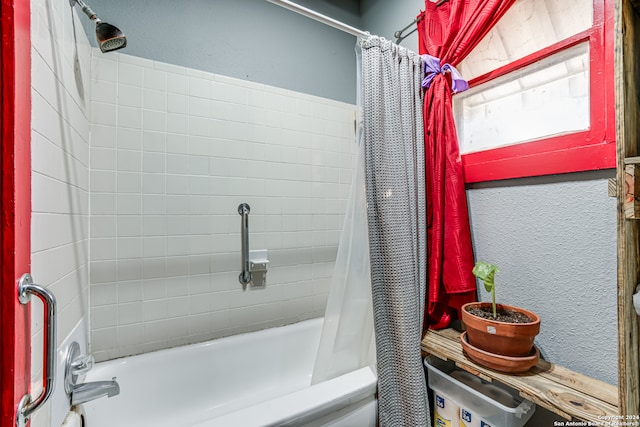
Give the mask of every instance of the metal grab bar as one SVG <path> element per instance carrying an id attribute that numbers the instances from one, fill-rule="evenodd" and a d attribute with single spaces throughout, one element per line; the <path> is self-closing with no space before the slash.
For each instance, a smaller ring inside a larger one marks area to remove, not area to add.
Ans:
<path id="1" fill-rule="evenodd" d="M 56 301 L 54 295 L 47 289 L 34 283 L 30 274 L 24 274 L 19 281 L 18 290 L 19 302 L 24 305 L 29 304 L 31 295 L 35 295 L 42 300 L 46 314 L 45 359 L 45 372 L 44 376 L 45 381 L 42 392 L 33 402 L 29 393 L 23 397 L 17 409 L 17 423 L 18 427 L 26 425 L 31 415 L 47 401 L 53 392 L 55 378 L 56 364 L 56 345 L 57 341 L 56 334 Z"/>
<path id="2" fill-rule="evenodd" d="M 241 245 L 242 267 L 242 271 L 239 276 L 239 282 L 244 285 L 247 285 L 251 280 L 251 271 L 249 255 L 249 239 L 248 216 L 250 212 L 250 205 L 243 203 L 238 206 L 238 212 L 241 216 Z"/>

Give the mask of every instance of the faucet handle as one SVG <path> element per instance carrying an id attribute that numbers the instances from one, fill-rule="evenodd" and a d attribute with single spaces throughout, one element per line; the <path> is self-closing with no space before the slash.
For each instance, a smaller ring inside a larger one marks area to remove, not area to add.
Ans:
<path id="1" fill-rule="evenodd" d="M 75 358 L 71 363 L 71 374 L 78 376 L 83 375 L 90 371 L 95 363 L 95 358 L 91 355 L 80 355 Z"/>

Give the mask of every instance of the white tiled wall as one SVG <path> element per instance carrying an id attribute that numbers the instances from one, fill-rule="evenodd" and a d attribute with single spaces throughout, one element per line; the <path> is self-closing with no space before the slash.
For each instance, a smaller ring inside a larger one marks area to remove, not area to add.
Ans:
<path id="1" fill-rule="evenodd" d="M 92 350 L 98 361 L 297 321 L 323 314 L 350 182 L 354 149 L 354 106 L 325 99 L 121 54 L 102 55 L 96 48 L 92 63 L 90 246 Z M 268 249 L 270 262 L 266 288 L 243 291 L 238 281 L 240 266 L 240 217 L 236 209 L 242 201 L 250 204 L 250 249 Z"/>
<path id="2" fill-rule="evenodd" d="M 32 272 L 35 282 L 51 289 L 57 299 L 58 345 L 59 350 L 65 339 L 88 312 L 89 158 L 89 117 L 91 48 L 78 19 L 72 11 L 68 2 L 53 0 L 33 0 L 31 17 L 32 53 L 32 224 L 31 228 Z M 32 298 L 32 395 L 38 394 L 42 376 L 43 310 L 38 298 Z M 59 425 L 62 420 L 55 414 L 64 414 L 69 407 L 52 408 L 49 402 L 43 410 L 37 412 L 31 423 L 33 427 Z M 54 393 L 63 393 L 59 380 Z"/>

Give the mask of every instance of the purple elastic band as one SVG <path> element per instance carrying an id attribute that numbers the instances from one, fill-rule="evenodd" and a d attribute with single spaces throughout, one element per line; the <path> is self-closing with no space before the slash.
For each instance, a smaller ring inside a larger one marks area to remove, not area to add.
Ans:
<path id="1" fill-rule="evenodd" d="M 440 59 L 426 54 L 420 56 L 423 58 L 425 65 L 425 72 L 426 76 L 422 82 L 422 87 L 426 89 L 429 87 L 433 79 L 436 75 L 441 73 L 450 72 L 452 77 L 452 87 L 453 93 L 463 92 L 469 88 L 468 82 L 462 78 L 461 74 L 456 69 L 456 68 L 447 63 L 440 67 Z"/>

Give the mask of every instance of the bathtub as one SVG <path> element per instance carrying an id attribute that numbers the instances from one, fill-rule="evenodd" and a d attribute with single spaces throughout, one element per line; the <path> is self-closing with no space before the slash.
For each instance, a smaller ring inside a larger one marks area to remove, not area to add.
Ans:
<path id="1" fill-rule="evenodd" d="M 89 372 L 85 381 L 107 380 L 116 377 L 121 389 L 120 395 L 110 398 L 102 398 L 84 404 L 86 427 L 136 427 L 143 426 L 166 427 L 338 426 L 376 426 L 376 377 L 370 368 L 363 368 L 328 381 L 311 386 L 310 382 L 323 319 L 314 319 L 291 325 L 229 337 L 207 342 L 99 363 Z"/>

